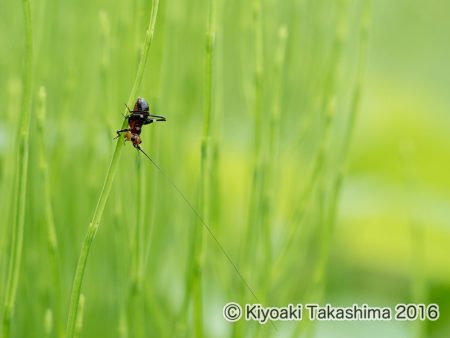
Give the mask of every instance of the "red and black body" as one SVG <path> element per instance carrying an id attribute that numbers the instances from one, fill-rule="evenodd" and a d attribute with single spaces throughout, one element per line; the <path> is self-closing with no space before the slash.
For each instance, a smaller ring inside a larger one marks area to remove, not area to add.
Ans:
<path id="1" fill-rule="evenodd" d="M 127 107 L 130 114 L 128 116 L 128 122 L 129 128 L 120 130 L 117 131 L 118 138 L 123 131 L 125 134 L 124 136 L 127 141 L 132 141 L 134 147 L 139 148 L 139 144 L 142 142 L 140 137 L 142 126 L 148 124 L 152 123 L 156 121 L 166 121 L 166 117 L 155 115 L 150 114 L 149 106 L 145 99 L 138 97 L 133 110 L 131 110 Z"/>

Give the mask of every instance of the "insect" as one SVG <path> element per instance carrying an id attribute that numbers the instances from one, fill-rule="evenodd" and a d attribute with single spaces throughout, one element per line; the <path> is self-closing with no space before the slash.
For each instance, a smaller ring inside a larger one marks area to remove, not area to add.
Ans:
<path id="1" fill-rule="evenodd" d="M 121 133 L 125 133 L 124 137 L 126 141 L 131 141 L 134 147 L 142 151 L 139 145 L 142 143 L 140 136 L 143 125 L 149 124 L 158 121 L 166 121 L 166 117 L 155 115 L 150 114 L 149 106 L 147 102 L 144 98 L 138 97 L 133 109 L 134 110 L 130 110 L 128 106 L 126 106 L 129 112 L 128 117 L 127 115 L 129 128 L 124 129 L 116 131 L 117 135 L 116 138 L 120 137 Z"/>
<path id="2" fill-rule="evenodd" d="M 193 212 L 219 248 L 236 272 L 240 279 L 258 302 L 259 301 L 255 293 L 239 270 L 235 263 L 233 261 L 212 230 L 183 193 L 174 182 L 158 165 L 147 153 L 143 151 L 140 145 L 142 141 L 140 137 L 142 126 L 148 124 L 158 121 L 166 121 L 166 117 L 150 114 L 149 106 L 145 99 L 138 97 L 133 110 L 130 110 L 127 105 L 127 108 L 130 114 L 127 116 L 129 128 L 116 131 L 117 135 L 116 139 L 121 136 L 121 133 L 125 133 L 124 137 L 126 141 L 131 141 L 134 147 L 139 151 L 143 153 L 160 172 L 174 189 L 178 192 L 187 205 Z"/>

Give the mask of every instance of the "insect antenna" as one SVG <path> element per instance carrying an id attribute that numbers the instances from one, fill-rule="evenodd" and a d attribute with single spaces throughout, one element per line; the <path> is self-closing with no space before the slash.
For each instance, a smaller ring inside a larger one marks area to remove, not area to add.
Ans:
<path id="1" fill-rule="evenodd" d="M 238 268 L 219 241 L 215 235 L 212 230 L 182 192 L 174 182 L 160 167 L 148 154 L 144 152 L 140 146 L 135 147 L 146 156 L 165 178 L 170 184 L 179 194 L 188 206 L 193 212 L 207 231 L 220 250 L 234 269 L 237 274 L 239 278 L 250 292 L 254 298 L 258 303 L 261 303 L 253 290 Z"/>

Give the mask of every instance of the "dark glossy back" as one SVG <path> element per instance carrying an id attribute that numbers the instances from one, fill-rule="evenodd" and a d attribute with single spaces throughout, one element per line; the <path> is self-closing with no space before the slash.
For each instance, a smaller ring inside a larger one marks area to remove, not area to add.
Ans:
<path id="1" fill-rule="evenodd" d="M 146 100 L 140 97 L 139 96 L 136 102 L 133 110 L 135 111 L 144 112 L 149 112 L 149 106 Z"/>

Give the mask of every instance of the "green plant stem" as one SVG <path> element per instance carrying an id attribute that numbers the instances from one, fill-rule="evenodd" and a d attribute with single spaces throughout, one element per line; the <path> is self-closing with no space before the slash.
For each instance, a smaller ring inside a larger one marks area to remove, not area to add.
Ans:
<path id="1" fill-rule="evenodd" d="M 256 238 L 252 235 L 254 227 L 258 226 L 259 214 L 261 206 L 262 172 L 263 161 L 262 144 L 263 123 L 262 110 L 262 94 L 263 62 L 263 43 L 262 8 L 261 0 L 253 0 L 253 11 L 254 49 L 255 64 L 253 84 L 254 94 L 254 104 L 253 108 L 254 114 L 254 129 L 253 144 L 254 148 L 253 152 L 254 156 L 253 161 L 249 202 L 248 219 L 244 242 L 245 249 L 243 249 L 246 264 L 244 264 L 245 268 L 250 269 L 255 266 L 254 262 L 247 261 L 252 257 L 256 257 Z M 246 273 L 249 275 L 252 273 Z"/>
<path id="2" fill-rule="evenodd" d="M 314 271 L 311 290 L 306 297 L 305 302 L 309 302 L 312 300 L 319 302 L 323 295 L 325 287 L 326 273 L 326 269 L 329 259 L 330 242 L 336 220 L 337 207 L 340 193 L 344 178 L 347 158 L 359 106 L 362 89 L 362 82 L 364 73 L 368 39 L 368 21 L 370 9 L 370 0 L 366 0 L 362 16 L 360 35 L 360 43 L 356 79 L 352 94 L 350 106 L 350 115 L 348 119 L 344 136 L 343 145 L 338 158 L 338 170 L 336 174 L 331 188 L 328 205 L 326 209 L 324 205 L 324 199 L 321 203 L 323 210 L 320 214 L 326 215 L 321 217 L 322 225 L 320 231 L 320 239 L 318 249 L 318 259 Z M 323 184 L 320 193 L 322 199 L 325 192 Z M 299 330 L 294 333 L 299 333 Z"/>
<path id="3" fill-rule="evenodd" d="M 327 210 L 325 206 L 325 199 L 326 193 L 324 173 L 322 173 L 319 188 L 319 201 L 320 207 L 323 211 L 319 213 L 320 217 L 320 230 L 318 252 L 318 259 L 314 271 L 313 281 L 312 283 L 315 290 L 311 291 L 310 296 L 314 297 L 317 291 L 319 298 L 324 286 L 325 276 L 326 259 L 332 234 L 332 229 L 326 214 Z M 335 44 L 338 49 L 336 52 L 340 56 L 345 37 L 345 15 L 347 4 L 347 0 L 341 0 L 340 6 L 341 18 L 338 22 L 337 33 L 335 37 Z M 330 143 L 330 139 L 328 138 L 323 151 L 324 157 L 328 151 L 329 153 Z M 328 108 L 333 110 L 328 114 L 331 119 L 334 114 L 335 107 L 333 101 L 333 106 Z M 334 91 L 335 83 L 334 76 L 330 86 L 334 96 L 335 95 Z M 328 127 L 328 123 L 333 123 L 331 121 L 326 123 Z"/>
<path id="4" fill-rule="evenodd" d="M 200 187 L 201 191 L 200 196 L 200 206 L 202 219 L 208 224 L 210 216 L 210 203 L 211 167 L 212 163 L 211 152 L 211 129 L 212 113 L 213 89 L 213 69 L 215 36 L 216 32 L 215 19 L 216 0 L 210 0 L 209 5 L 205 53 L 205 76 L 204 84 L 205 88 L 204 105 L 204 113 L 203 132 L 201 146 L 201 162 Z M 203 337 L 203 271 L 205 252 L 205 231 L 196 231 L 197 237 L 195 243 L 195 262 L 196 264 L 194 276 L 194 315 L 195 337 Z"/>
<path id="5" fill-rule="evenodd" d="M 340 193 L 345 175 L 347 163 L 347 159 L 358 111 L 361 98 L 362 88 L 366 59 L 368 39 L 370 0 L 366 0 L 364 9 L 361 17 L 360 40 L 355 84 L 353 89 L 350 106 L 350 113 L 345 130 L 343 143 L 338 160 L 338 171 L 335 177 L 330 195 L 329 207 L 326 213 L 325 225 L 322 238 L 321 252 L 319 258 L 319 266 L 317 278 L 323 280 L 328 259 L 329 244 L 328 244 L 335 225 L 336 219 L 337 209 Z"/>
<path id="6" fill-rule="evenodd" d="M 335 224 L 338 201 L 346 170 L 348 154 L 361 99 L 362 88 L 365 68 L 368 40 L 368 33 L 369 25 L 368 21 L 370 9 L 370 0 L 366 0 L 361 18 L 360 39 L 356 77 L 351 99 L 350 108 L 350 113 L 345 130 L 343 143 L 338 160 L 338 171 L 335 178 L 331 193 L 329 211 L 328 209 L 326 223 L 330 229 L 327 233 L 330 235 Z"/>
<path id="7" fill-rule="evenodd" d="M 79 338 L 83 327 L 84 315 L 85 299 L 84 294 L 80 294 L 79 303 L 79 309 L 76 320 L 75 329 L 75 338 Z"/>
<path id="8" fill-rule="evenodd" d="M 143 300 L 142 289 L 144 270 L 144 256 L 145 230 L 144 226 L 145 210 L 146 180 L 143 172 L 142 157 L 140 153 L 136 151 L 136 188 L 135 213 L 137 216 L 135 226 L 131 238 L 131 268 L 129 282 L 129 287 L 127 301 L 127 322 L 128 336 L 139 338 L 144 336 L 143 327 L 144 320 L 143 315 L 144 305 Z M 139 48 L 140 40 L 139 31 L 143 18 L 143 5 L 141 0 L 134 0 L 133 3 L 133 34 L 136 47 Z"/>
<path id="9" fill-rule="evenodd" d="M 142 330 L 143 326 L 143 303 L 142 288 L 144 269 L 145 252 L 144 248 L 145 238 L 144 218 L 145 214 L 145 197 L 146 193 L 145 184 L 145 175 L 143 174 L 142 157 L 140 153 L 136 153 L 137 157 L 137 163 L 136 167 L 137 171 L 136 179 L 137 183 L 136 204 L 137 208 L 136 212 L 137 216 L 136 225 L 134 230 L 132 254 L 132 263 L 131 280 L 128 303 L 128 325 L 132 337 L 143 337 L 144 333 Z"/>
<path id="10" fill-rule="evenodd" d="M 319 241 L 317 249 L 318 255 L 310 282 L 310 286 L 305 295 L 304 303 L 312 301 L 320 302 L 324 288 L 325 276 L 326 257 L 329 249 L 331 234 L 331 230 L 327 222 L 327 217 L 322 216 L 327 212 L 325 207 L 326 193 L 326 165 L 330 155 L 332 129 L 334 122 L 336 106 L 336 80 L 339 62 L 342 54 L 342 47 L 346 38 L 346 23 L 348 8 L 348 0 L 340 0 L 338 4 L 338 17 L 335 36 L 333 42 L 333 50 L 331 58 L 330 67 L 325 80 L 323 98 L 321 109 L 323 124 L 323 132 L 317 155 L 314 162 L 313 179 L 309 186 L 317 184 L 318 212 L 318 222 L 319 228 L 317 229 Z M 306 322 L 307 325 L 299 326 L 293 332 L 292 337 L 298 337 L 304 332 L 314 328 L 311 322 Z M 311 194 L 308 199 L 313 197 L 313 189 L 311 189 Z M 303 215 L 299 215 L 299 219 L 304 219 Z M 290 237 L 287 242 L 291 242 Z"/>
<path id="11" fill-rule="evenodd" d="M 259 228 L 260 211 L 262 206 L 262 189 L 263 161 L 262 144 L 263 124 L 264 120 L 262 114 L 262 81 L 264 74 L 263 41 L 262 6 L 261 0 L 253 0 L 252 2 L 254 50 L 253 89 L 253 154 L 251 173 L 250 193 L 249 197 L 247 219 L 244 230 L 244 239 L 242 243 L 240 255 L 243 262 L 242 265 L 246 271 L 244 274 L 250 276 L 254 274 L 255 268 L 258 264 L 255 260 L 258 256 L 257 236 L 255 236 L 255 228 L 258 227 L 256 233 L 261 233 L 261 228 Z M 232 337 L 239 337 L 243 336 L 243 327 L 240 325 L 234 325 L 233 330 Z M 241 296 L 245 295 L 243 287 L 241 290 Z"/>
<path id="12" fill-rule="evenodd" d="M 75 325 L 77 316 L 80 293 L 88 256 L 91 245 L 100 224 L 107 200 L 109 196 L 117 169 L 120 157 L 124 144 L 123 140 L 119 138 L 109 167 L 106 176 L 97 205 L 83 242 L 77 265 L 73 282 L 66 333 L 68 338 L 74 337 L 75 331 Z M 131 105 L 141 84 L 149 51 L 153 38 L 158 9 L 159 0 L 153 0 L 151 13 L 149 23 L 144 42 L 141 56 L 134 83 L 129 96 L 127 103 Z M 128 120 L 124 119 L 121 129 L 125 128 Z"/>
<path id="13" fill-rule="evenodd" d="M 62 291 L 60 261 L 58 247 L 58 242 L 52 207 L 47 155 L 45 148 L 45 125 L 46 103 L 46 92 L 44 87 L 41 87 L 38 94 L 37 128 L 38 129 L 39 147 L 39 166 L 43 184 L 43 190 L 44 194 L 43 198 L 45 206 L 45 219 L 47 227 L 47 241 L 50 258 L 53 281 L 53 285 L 55 292 L 53 304 L 56 332 L 57 330 L 57 336 L 64 337 L 64 332 L 63 321 L 61 317 L 62 313 L 61 305 Z"/>
<path id="14" fill-rule="evenodd" d="M 322 137 L 313 163 L 311 177 L 309 178 L 307 186 L 299 201 L 300 207 L 296 210 L 289 223 L 288 234 L 277 259 L 277 264 L 273 264 L 276 271 L 277 266 L 288 253 L 294 241 L 296 232 L 300 228 L 309 205 L 314 194 L 315 188 L 317 184 L 323 187 L 323 177 L 325 165 L 329 154 L 332 130 L 335 112 L 335 92 L 337 67 L 342 53 L 342 47 L 344 38 L 341 26 L 343 26 L 345 8 L 344 4 L 345 0 L 341 0 L 339 6 L 339 17 L 336 31 L 333 43 L 333 49 L 328 71 L 326 75 L 322 100 L 320 108 L 323 124 Z"/>
<path id="15" fill-rule="evenodd" d="M 18 150 L 16 160 L 14 192 L 14 201 L 13 224 L 10 254 L 6 286 L 5 301 L 3 317 L 3 337 L 6 338 L 10 337 L 11 324 L 16 297 L 17 287 L 19 279 L 22 253 L 26 205 L 27 187 L 28 160 L 29 156 L 29 129 L 31 114 L 32 79 L 33 69 L 33 37 L 31 15 L 31 9 L 29 0 L 22 0 L 23 8 L 25 31 L 25 64 L 23 76 L 24 89 L 22 105 L 22 116 L 17 141 Z"/>
<path id="16" fill-rule="evenodd" d="M 283 71 L 285 57 L 286 45 L 288 34 L 287 25 L 280 25 L 278 32 L 278 45 L 275 53 L 274 76 L 274 82 L 272 103 L 272 107 L 270 115 L 270 122 L 268 130 L 268 150 L 264 160 L 264 169 L 265 173 L 262 185 L 261 223 L 263 227 L 265 252 L 266 254 L 264 266 L 272 267 L 272 257 L 271 242 L 272 236 L 271 227 L 273 206 L 276 202 L 275 198 L 277 165 L 279 158 L 280 126 L 281 105 L 280 101 Z M 263 271 L 266 275 L 260 279 L 268 284 L 270 278 L 267 279 L 267 271 Z"/>

